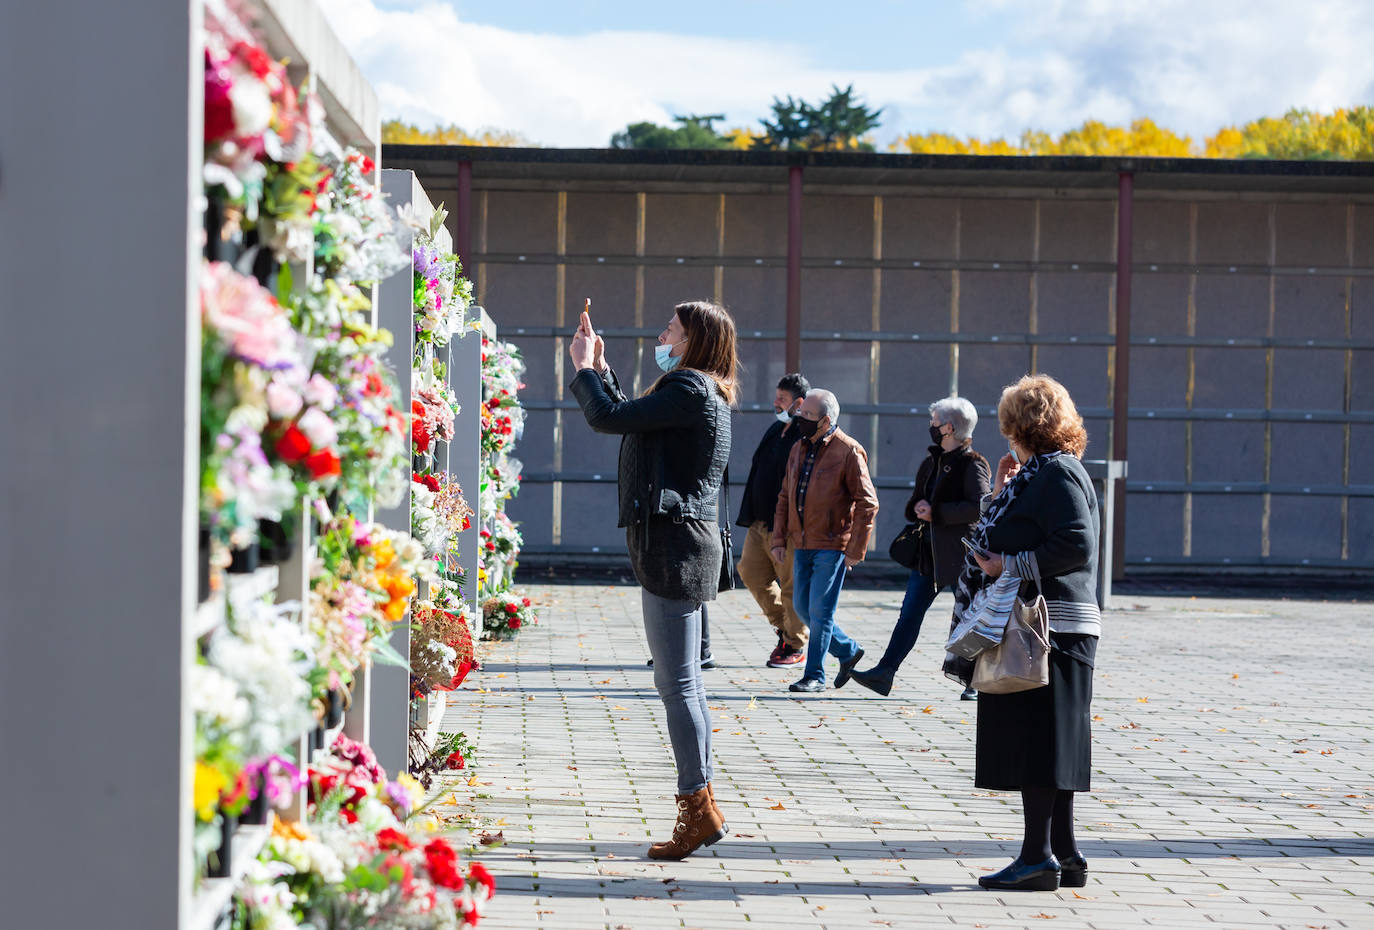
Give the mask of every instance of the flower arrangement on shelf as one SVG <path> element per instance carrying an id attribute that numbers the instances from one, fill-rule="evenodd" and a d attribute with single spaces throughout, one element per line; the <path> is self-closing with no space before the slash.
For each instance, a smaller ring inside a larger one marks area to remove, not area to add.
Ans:
<path id="1" fill-rule="evenodd" d="M 339 736 L 326 759 L 310 771 L 311 820 L 308 826 L 277 822 L 259 863 L 250 869 L 238 893 L 236 926 L 245 929 L 309 926 L 346 930 L 365 927 L 408 927 L 463 928 L 476 926 L 496 888 L 493 877 L 480 863 L 472 862 L 465 868 L 451 840 L 437 833 L 440 824 L 424 810 L 421 783 L 405 774 L 390 782 L 368 747 Z"/>
<path id="2" fill-rule="evenodd" d="M 361 282 L 378 282 L 406 265 L 406 252 L 397 238 L 397 229 L 373 183 L 376 167 L 371 158 L 355 150 L 348 150 L 340 156 L 324 156 L 328 171 L 327 183 L 316 199 L 317 214 L 314 231 L 315 264 L 328 276 Z"/>
<path id="3" fill-rule="evenodd" d="M 474 655 L 470 621 L 465 602 L 460 600 L 443 608 L 431 602 L 421 602 L 415 606 L 411 647 L 411 692 L 413 697 L 420 697 L 433 691 L 450 691 L 459 687 L 473 667 Z"/>
<path id="4" fill-rule="evenodd" d="M 511 593 L 501 593 L 488 598 L 483 604 L 483 637 L 489 639 L 510 639 L 525 626 L 539 623 L 531 598 Z"/>
<path id="5" fill-rule="evenodd" d="M 412 437 L 415 455 L 422 456 L 432 452 L 435 441 L 452 441 L 456 409 L 452 393 L 430 372 L 414 372 L 412 387 Z"/>
<path id="6" fill-rule="evenodd" d="M 472 299 L 471 283 L 462 274 L 461 263 L 456 255 L 439 248 L 435 241 L 448 213 L 441 204 L 433 213 L 427 223 L 414 223 L 417 228 L 416 243 L 412 253 L 415 329 L 415 348 L 417 365 L 426 349 L 445 346 L 456 336 L 461 337 L 466 319 L 466 311 Z"/>
<path id="7" fill-rule="evenodd" d="M 312 145 L 311 99 L 301 100 L 290 80 L 284 64 L 272 59 L 255 36 L 234 18 L 217 16 L 215 10 L 207 6 L 205 20 L 204 85 L 204 179 L 207 186 L 222 188 L 232 200 L 253 207 L 260 200 L 268 161 L 287 163 L 305 155 Z"/>
<path id="8" fill-rule="evenodd" d="M 311 603 L 306 625 L 315 638 L 315 646 L 321 665 L 328 671 L 330 688 L 350 683 L 355 669 L 370 656 L 380 662 L 403 666 L 408 662 L 388 644 L 392 626 L 403 617 L 419 581 L 435 581 L 431 563 L 425 559 L 422 545 L 405 533 L 389 530 L 378 524 L 359 521 L 350 514 L 331 515 L 321 501 L 316 504 L 322 525 L 318 541 L 318 556 L 312 576 Z"/>
<path id="9" fill-rule="evenodd" d="M 524 367 L 520 352 L 514 345 L 484 337 L 482 348 L 482 481 L 479 490 L 479 511 L 485 520 L 480 556 L 479 593 L 482 599 L 506 591 L 512 582 L 522 540 L 516 527 L 505 514 L 506 502 L 519 491 L 521 463 L 511 455 L 515 443 L 523 433 L 524 411 L 519 402 L 518 393 L 524 386 L 520 380 Z"/>

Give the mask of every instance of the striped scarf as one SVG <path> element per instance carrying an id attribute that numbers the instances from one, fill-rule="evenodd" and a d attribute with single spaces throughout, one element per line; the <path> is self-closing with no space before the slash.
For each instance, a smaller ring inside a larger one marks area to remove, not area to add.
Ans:
<path id="1" fill-rule="evenodd" d="M 1006 512 L 1019 494 L 1030 482 L 1043 465 L 1063 454 L 1060 450 L 1031 457 L 1007 483 L 989 505 L 969 536 L 975 548 L 988 550 L 988 532 Z M 992 581 L 980 568 L 971 551 L 966 554 L 963 567 L 953 591 L 955 604 L 950 628 L 951 632 L 961 621 L 975 594 Z M 972 679 L 973 661 L 947 653 L 943 666 L 945 676 L 967 685 Z"/>

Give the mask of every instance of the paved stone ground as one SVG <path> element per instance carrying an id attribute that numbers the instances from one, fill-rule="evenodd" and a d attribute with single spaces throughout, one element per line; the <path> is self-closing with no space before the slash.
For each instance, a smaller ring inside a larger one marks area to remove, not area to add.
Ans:
<path id="1" fill-rule="evenodd" d="M 680 863 L 656 863 L 643 856 L 649 841 L 668 837 L 673 815 L 673 771 L 662 710 L 647 667 L 637 587 L 535 586 L 546 619 L 514 640 L 488 650 L 485 670 L 449 713 L 446 729 L 464 729 L 477 743 L 478 808 L 508 840 L 482 856 L 500 885 L 484 928 L 829 927 L 1229 927 L 1374 927 L 1374 693 L 1370 604 L 1121 596 L 1107 618 L 1095 682 L 1094 791 L 1078 803 L 1079 838 L 1092 870 L 1087 888 L 1050 893 L 994 893 L 977 888 L 976 877 L 1005 864 L 1020 846 L 1019 796 L 982 793 L 971 786 L 975 705 L 957 701 L 957 688 L 937 673 L 950 600 L 941 596 L 892 696 L 882 699 L 854 685 L 802 700 L 785 691 L 800 672 L 762 667 L 775 638 L 746 591 L 730 592 L 712 609 L 713 647 L 724 667 L 706 673 L 715 725 L 716 789 L 731 830 L 727 840 Z M 842 596 L 840 622 L 877 657 L 895 618 L 900 592 L 853 589 Z"/>

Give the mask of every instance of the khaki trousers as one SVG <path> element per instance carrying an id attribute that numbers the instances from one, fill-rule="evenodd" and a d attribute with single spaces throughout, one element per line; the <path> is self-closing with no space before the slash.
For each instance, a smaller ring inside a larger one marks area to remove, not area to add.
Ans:
<path id="1" fill-rule="evenodd" d="M 784 563 L 774 562 L 770 552 L 771 533 L 763 521 L 755 521 L 748 528 L 738 565 L 739 575 L 770 623 L 783 637 L 786 643 L 796 649 L 804 649 L 807 641 L 807 626 L 798 616 L 793 605 L 792 588 L 793 550 L 789 544 Z"/>

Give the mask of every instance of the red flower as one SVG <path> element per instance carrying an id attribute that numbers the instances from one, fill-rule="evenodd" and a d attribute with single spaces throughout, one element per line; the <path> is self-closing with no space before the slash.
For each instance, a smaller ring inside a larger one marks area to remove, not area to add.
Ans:
<path id="1" fill-rule="evenodd" d="M 455 751 L 448 756 L 446 760 L 446 767 L 451 770 L 457 770 L 465 768 L 465 760 L 461 753 Z"/>
<path id="2" fill-rule="evenodd" d="M 513 630 L 517 630 L 521 628 L 521 622 L 519 618 L 515 616 L 509 617 L 508 624 L 509 628 Z"/>
<path id="3" fill-rule="evenodd" d="M 494 542 L 486 542 L 486 550 L 493 553 L 496 549 Z"/>
<path id="4" fill-rule="evenodd" d="M 436 494 L 441 490 L 439 481 L 437 477 L 431 474 L 424 476 L 421 480 L 425 487 Z"/>
<path id="5" fill-rule="evenodd" d="M 313 478 L 317 480 L 328 476 L 336 476 L 341 474 L 341 460 L 336 454 L 328 450 L 320 450 L 305 457 L 304 463 Z"/>
<path id="6" fill-rule="evenodd" d="M 407 835 L 389 826 L 379 831 L 376 836 L 379 849 L 401 851 L 414 849 L 414 845 Z"/>
<path id="7" fill-rule="evenodd" d="M 516 604 L 512 603 L 507 603 L 505 606 L 506 613 L 512 615 L 518 613 L 519 608 Z"/>
<path id="8" fill-rule="evenodd" d="M 362 159 L 361 169 L 364 174 L 371 175 L 375 170 L 375 163 L 369 156 L 364 155 Z"/>
<path id="9" fill-rule="evenodd" d="M 470 529 L 471 525 L 470 518 L 465 516 L 464 519 L 462 529 L 466 530 Z"/>
<path id="10" fill-rule="evenodd" d="M 522 598 L 522 605 L 527 608 L 531 606 L 531 600 L 527 597 Z"/>
<path id="11" fill-rule="evenodd" d="M 303 459 L 310 452 L 311 446 L 309 439 L 304 434 L 295 424 L 291 424 L 276 443 L 276 452 L 283 461 L 289 464 L 293 464 Z"/>
<path id="12" fill-rule="evenodd" d="M 426 864 L 432 880 L 436 885 L 454 890 L 462 890 L 464 883 L 460 870 L 456 852 L 442 839 L 436 838 L 424 846 Z"/>
<path id="13" fill-rule="evenodd" d="M 479 882 L 486 890 L 488 898 L 494 896 L 495 892 L 495 882 L 493 877 L 489 871 L 480 863 L 473 862 L 469 868 L 469 877 Z"/>
<path id="14" fill-rule="evenodd" d="M 242 61 L 259 78 L 267 77 L 271 70 L 272 61 L 265 51 L 259 47 L 246 42 L 240 41 L 232 48 L 232 53 Z"/>

